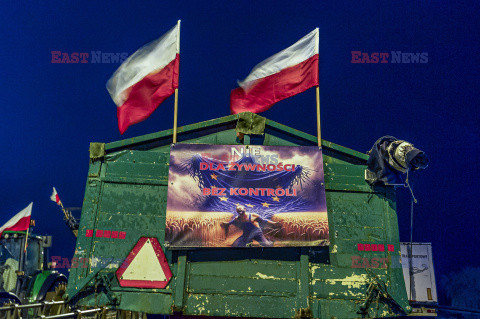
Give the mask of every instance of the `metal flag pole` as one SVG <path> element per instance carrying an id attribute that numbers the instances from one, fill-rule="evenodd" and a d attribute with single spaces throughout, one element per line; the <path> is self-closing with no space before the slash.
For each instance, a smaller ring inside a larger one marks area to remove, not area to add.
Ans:
<path id="1" fill-rule="evenodd" d="M 173 144 L 176 144 L 177 140 L 177 129 L 178 109 L 178 88 L 176 88 L 175 91 L 174 110 L 174 117 L 173 136 Z M 177 54 L 179 54 L 180 48 L 180 26 L 181 20 L 178 20 L 177 25 Z"/>
<path id="2" fill-rule="evenodd" d="M 175 93 L 174 112 L 174 118 L 173 135 L 173 143 L 174 145 L 177 141 L 177 127 L 178 109 L 178 89 L 179 88 L 175 89 Z"/>
<path id="3" fill-rule="evenodd" d="M 415 284 L 413 274 L 413 225 L 414 227 L 413 220 L 413 215 L 414 211 L 413 210 L 415 196 L 414 198 L 413 193 L 412 191 L 411 204 L 411 208 L 410 229 L 410 234 L 409 265 L 409 276 L 410 300 L 415 300 L 416 296 L 413 296 L 414 291 L 413 287 Z M 411 191 L 411 187 L 409 184 L 410 189 Z"/>
<path id="4" fill-rule="evenodd" d="M 59 202 L 63 213 L 64 213 L 65 220 L 67 221 L 67 225 L 69 225 L 70 216 L 67 210 L 68 209 L 65 209 L 62 202 L 61 201 Z M 73 228 L 72 231 L 75 237 L 78 237 L 78 229 L 74 230 Z"/>
<path id="5" fill-rule="evenodd" d="M 321 148 L 321 133 L 320 112 L 320 97 L 319 82 L 320 84 L 319 77 L 319 72 L 317 73 L 318 79 L 318 84 L 316 87 L 316 99 L 317 119 L 317 129 L 318 147 Z M 316 54 L 319 55 L 319 28 L 316 28 L 315 45 L 316 50 Z"/>
<path id="6" fill-rule="evenodd" d="M 30 225 L 29 225 L 26 232 L 25 241 L 24 249 L 24 253 L 26 253 L 28 244 L 28 237 L 29 233 Z"/>
<path id="7" fill-rule="evenodd" d="M 316 99 L 317 117 L 317 131 L 318 143 L 318 147 L 322 148 L 321 147 L 321 133 L 320 114 L 320 95 L 319 86 L 317 86 L 316 89 Z"/>
<path id="8" fill-rule="evenodd" d="M 406 184 L 410 191 L 411 195 L 411 209 L 410 214 L 411 212 L 410 221 L 410 239 L 408 256 L 409 260 L 409 272 L 410 300 L 415 300 L 416 296 L 413 287 L 415 284 L 415 279 L 413 275 L 413 238 L 414 216 L 414 204 L 418 202 L 414 195 L 412 187 L 410 183 L 409 174 L 410 169 L 407 169 L 407 175 Z"/>

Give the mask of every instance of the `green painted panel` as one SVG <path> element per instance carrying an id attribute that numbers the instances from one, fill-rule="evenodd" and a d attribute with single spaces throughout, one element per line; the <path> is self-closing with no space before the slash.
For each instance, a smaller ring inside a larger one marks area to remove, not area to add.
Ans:
<path id="1" fill-rule="evenodd" d="M 295 143 L 270 134 L 266 134 L 265 139 L 265 144 L 263 145 L 282 146 L 297 146 Z"/>
<path id="2" fill-rule="evenodd" d="M 102 162 L 97 161 L 90 164 L 88 172 L 88 177 L 97 177 L 100 175 L 101 163 Z"/>
<path id="3" fill-rule="evenodd" d="M 193 315 L 221 316 L 248 317 L 293 318 L 297 307 L 295 298 L 267 296 L 232 295 L 210 294 L 189 294 L 184 312 Z"/>
<path id="4" fill-rule="evenodd" d="M 202 262 L 190 263 L 189 274 L 188 292 L 195 293 L 215 293 L 238 294 L 277 295 L 294 295 L 298 292 L 297 269 L 297 263 L 293 262 L 256 260 L 255 262 L 249 261 Z"/>
<path id="5" fill-rule="evenodd" d="M 277 278 L 272 276 L 264 276 L 259 273 L 259 276 L 251 277 L 231 277 L 209 276 L 189 276 L 189 281 L 187 291 L 189 293 L 206 293 L 229 294 L 237 295 L 242 294 L 282 296 L 287 295 L 295 296 L 298 291 L 298 284 L 296 280 L 292 279 Z M 274 280 L 267 277 L 275 278 Z"/>
<path id="6" fill-rule="evenodd" d="M 93 228 L 96 222 L 95 216 L 98 204 L 98 199 L 100 195 L 100 184 L 98 180 L 94 178 L 88 178 L 85 193 L 85 198 L 83 203 L 82 212 L 79 228 L 79 240 L 77 240 L 74 257 L 78 259 L 83 265 L 90 256 L 90 252 L 92 243 L 90 239 L 85 237 L 86 230 Z M 77 283 L 87 276 L 87 267 L 78 267 L 70 269 L 69 277 L 69 283 L 67 286 L 67 293 L 70 295 L 77 293 Z M 97 165 L 91 164 L 90 168 L 93 166 L 97 167 L 94 171 L 98 171 Z"/>
<path id="7" fill-rule="evenodd" d="M 297 279 L 297 262 L 257 260 L 255 262 L 249 261 L 238 261 L 216 262 L 190 262 L 189 275 L 210 275 L 232 277 L 250 277 L 255 279 L 259 279 L 262 277 L 268 277 L 281 278 L 287 280 Z"/>
<path id="8" fill-rule="evenodd" d="M 326 160 L 324 167 L 325 179 L 326 187 L 331 189 L 350 190 L 369 192 L 372 191 L 370 187 L 365 181 L 364 176 L 364 172 L 367 166 L 359 165 L 353 165 L 345 163 L 340 163 L 333 161 L 331 157 L 325 156 Z"/>
<path id="9" fill-rule="evenodd" d="M 366 242 L 379 241 L 384 238 L 384 229 L 377 227 L 365 227 L 343 226 L 336 226 L 334 230 L 338 231 L 339 237 L 344 238 L 356 238 L 359 242 L 363 242 L 368 241 Z"/>
<path id="10" fill-rule="evenodd" d="M 125 214 L 133 214 L 139 217 L 140 221 L 145 216 L 165 216 L 166 202 L 166 196 L 160 196 L 160 194 L 166 191 L 166 187 L 149 185 L 124 184 L 108 183 L 104 183 L 102 198 L 100 209 L 101 214 L 106 213 L 115 214 L 123 216 Z M 124 200 L 126 198 L 130 199 L 128 201 Z M 136 227 L 141 225 L 131 225 Z"/>
<path id="11" fill-rule="evenodd" d="M 126 181 L 130 178 L 141 178 L 143 183 L 144 180 L 149 181 L 166 182 L 168 179 L 168 166 L 169 154 L 164 152 L 134 151 L 125 151 L 114 154 L 106 164 L 106 175 L 110 178 L 120 177 Z"/>
<path id="12" fill-rule="evenodd" d="M 121 309 L 133 311 L 138 311 L 138 309 L 143 309 L 143 312 L 148 313 L 162 313 L 166 314 L 171 313 L 171 305 L 173 304 L 173 300 L 171 294 L 159 293 L 133 292 L 124 292 L 121 299 L 120 306 Z"/>
<path id="13" fill-rule="evenodd" d="M 165 251 L 173 277 L 165 290 L 120 287 L 114 276 L 109 284 L 119 301 L 118 308 L 129 310 L 168 314 L 174 310 L 193 315 L 236 316 L 291 318 L 300 308 L 310 308 L 315 318 L 355 318 L 366 291 L 366 271 L 352 263 L 352 257 L 361 259 L 360 265 L 365 266 L 364 257 L 372 266 L 372 258 L 389 258 L 388 267 L 372 269 L 388 284 L 389 291 L 402 306 L 408 305 L 401 267 L 395 261 L 399 258 L 398 225 L 396 213 L 395 192 L 393 188 L 372 188 L 363 180 L 367 156 L 336 144 L 322 140 L 330 237 L 329 252 L 315 247 L 305 248 L 225 250 L 214 249 L 175 251 Z M 104 269 L 99 273 L 112 275 L 116 269 L 115 262 L 126 257 L 141 236 L 155 236 L 163 244 L 168 182 L 169 154 L 172 130 L 168 130 L 105 145 L 106 157 L 90 162 L 75 257 L 111 261 L 95 267 L 71 269 L 67 294 L 82 297 L 79 304 L 94 305 L 95 270 Z M 234 115 L 179 128 L 178 143 L 237 144 L 235 129 L 237 117 Z M 315 137 L 267 119 L 264 136 L 246 136 L 245 142 L 253 144 L 293 146 L 318 144 Z M 120 241 L 108 238 L 85 237 L 86 229 L 101 230 L 121 230 L 126 232 L 126 238 Z M 358 251 L 358 243 L 383 244 L 394 244 L 395 252 Z M 99 293 L 97 302 L 113 305 L 105 293 Z M 384 305 L 379 305 L 379 315 L 386 316 Z"/>
<path id="14" fill-rule="evenodd" d="M 323 273 L 314 266 L 312 266 L 311 271 L 313 274 L 311 289 L 314 297 L 319 298 L 332 298 L 336 299 L 340 298 L 347 299 L 358 299 L 365 298 L 365 292 L 368 287 L 368 277 L 364 269 L 346 269 L 340 268 L 327 272 Z M 386 270 L 377 269 L 378 272 L 382 280 L 386 279 Z"/>
<path id="15" fill-rule="evenodd" d="M 367 212 L 362 212 L 362 208 L 365 207 L 361 205 L 357 205 L 359 206 L 357 211 L 350 212 L 340 211 L 335 211 L 331 213 L 334 223 L 338 226 L 375 227 L 380 227 L 385 228 L 385 223 L 384 221 L 385 217 L 385 212 L 382 212 L 382 210 L 375 210 L 371 209 Z"/>
<path id="16" fill-rule="evenodd" d="M 222 130 L 222 134 L 218 134 L 218 132 L 212 132 L 212 134 L 197 137 L 194 141 L 189 140 L 188 143 L 199 144 L 214 144 L 233 145 L 238 144 L 236 141 L 236 133 L 234 129 L 223 131 Z"/>
<path id="17" fill-rule="evenodd" d="M 356 313 L 359 308 L 359 303 L 355 301 L 351 300 L 344 300 L 340 299 L 334 300 L 324 300 L 326 299 L 318 301 L 318 312 L 320 313 L 319 318 L 332 319 L 340 319 L 357 318 L 361 316 Z M 369 314 L 369 318 L 390 317 L 394 314 L 389 313 L 385 307 L 381 303 L 377 311 L 376 304 L 375 302 Z"/>

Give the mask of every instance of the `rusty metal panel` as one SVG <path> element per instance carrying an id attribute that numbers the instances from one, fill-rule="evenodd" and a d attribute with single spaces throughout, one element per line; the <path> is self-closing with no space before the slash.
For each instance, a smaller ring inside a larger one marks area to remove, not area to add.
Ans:
<path id="1" fill-rule="evenodd" d="M 386 283 L 389 292 L 403 308 L 408 305 L 401 267 L 398 262 L 400 252 L 394 188 L 370 188 L 364 179 L 367 155 L 322 140 L 331 247 L 223 249 L 198 249 L 171 251 L 164 249 L 173 277 L 165 289 L 146 289 L 121 287 L 114 274 L 141 236 L 156 237 L 164 248 L 165 217 L 170 145 L 172 129 L 131 139 L 106 144 L 104 157 L 91 159 L 87 181 L 75 257 L 88 259 L 87 267 L 71 269 L 67 294 L 73 301 L 85 305 L 108 305 L 128 310 L 165 314 L 176 312 L 193 315 L 290 318 L 300 314 L 320 318 L 356 318 L 361 303 L 365 301 L 369 278 L 364 266 L 368 267 L 378 278 Z M 233 115 L 226 117 L 179 128 L 178 142 L 182 143 L 237 144 L 235 129 L 237 117 Z M 264 145 L 316 145 L 315 137 L 267 119 L 264 136 L 245 136 L 245 143 Z M 368 315 L 382 317 L 394 315 L 385 304 L 375 304 Z M 359 250 L 358 244 L 383 245 L 384 250 Z M 112 231 L 124 232 L 124 238 L 112 238 Z M 388 251 L 388 245 L 393 245 L 393 251 Z"/>
<path id="2" fill-rule="evenodd" d="M 188 314 L 215 316 L 250 317 L 263 317 L 278 318 L 279 315 L 286 318 L 293 318 L 295 315 L 296 303 L 294 298 L 274 297 L 265 295 L 257 296 L 233 296 L 216 294 L 214 295 L 195 295 L 189 298 L 185 309 Z"/>
<path id="3" fill-rule="evenodd" d="M 190 263 L 187 290 L 188 293 L 194 294 L 198 293 L 223 294 L 269 295 L 274 296 L 295 296 L 298 290 L 297 275 L 297 266 L 295 262 L 284 262 L 263 260 L 259 260 L 253 263 L 249 261 L 226 261 L 221 263 L 217 262 Z"/>

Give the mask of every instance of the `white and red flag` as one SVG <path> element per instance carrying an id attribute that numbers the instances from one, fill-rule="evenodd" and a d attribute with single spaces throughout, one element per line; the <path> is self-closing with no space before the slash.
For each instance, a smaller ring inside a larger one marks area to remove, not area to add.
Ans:
<path id="1" fill-rule="evenodd" d="M 176 26 L 169 31 L 160 38 L 142 47 L 133 54 L 126 60 L 121 65 L 107 82 L 107 89 L 110 95 L 117 106 L 117 111 L 118 125 L 121 135 L 125 132 L 129 126 L 140 122 L 148 118 L 162 102 L 175 92 L 178 87 L 179 71 L 179 55 L 180 19 Z"/>
<path id="2" fill-rule="evenodd" d="M 56 187 L 53 187 L 53 191 L 51 196 L 50 197 L 51 200 L 57 203 L 57 205 L 60 205 L 61 207 L 62 204 L 58 194 L 55 188 Z"/>
<path id="3" fill-rule="evenodd" d="M 279 101 L 300 93 L 314 86 L 318 86 L 319 82 L 318 65 L 318 41 L 319 31 L 318 28 L 308 34 L 291 46 L 270 57 L 258 64 L 244 80 L 238 82 L 239 87 L 231 91 L 230 100 L 230 108 L 233 115 L 242 112 L 250 112 L 257 113 L 265 111 Z"/>
<path id="4" fill-rule="evenodd" d="M 30 224 L 31 214 L 33 203 L 32 201 L 26 208 L 25 208 L 14 216 L 2 226 L 0 228 L 0 238 L 4 231 L 25 231 L 29 228 Z"/>

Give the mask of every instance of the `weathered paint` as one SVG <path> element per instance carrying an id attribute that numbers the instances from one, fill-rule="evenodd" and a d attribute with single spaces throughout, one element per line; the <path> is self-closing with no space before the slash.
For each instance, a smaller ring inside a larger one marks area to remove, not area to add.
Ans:
<path id="1" fill-rule="evenodd" d="M 366 284 L 367 282 L 367 278 L 366 274 L 356 275 L 353 272 L 352 276 L 348 276 L 344 278 L 340 279 L 327 279 L 324 281 L 328 284 L 334 285 L 338 283 L 342 284 L 340 285 L 348 286 L 349 290 L 351 288 L 359 288 Z"/>
<path id="2" fill-rule="evenodd" d="M 118 261 L 126 257 L 140 237 L 157 237 L 163 249 L 170 144 L 172 136 L 172 129 L 105 145 L 105 157 L 91 160 L 89 168 L 75 257 L 98 261 L 87 268 L 71 269 L 67 294 L 82 305 L 115 305 L 121 309 L 164 314 L 179 312 L 189 315 L 236 316 L 291 318 L 302 309 L 308 309 L 315 318 L 355 318 L 361 302 L 365 300 L 368 281 L 365 269 L 352 268 L 352 255 L 364 258 L 399 258 L 399 240 L 394 188 L 371 188 L 363 179 L 368 155 L 322 140 L 328 213 L 331 247 L 288 248 L 206 249 L 171 251 L 164 249 L 173 277 L 165 289 L 122 288 L 113 274 Z M 235 129 L 237 116 L 234 115 L 178 128 L 178 142 L 183 143 L 237 144 Z M 245 136 L 245 143 L 261 145 L 317 145 L 315 137 L 267 119 L 264 136 Z M 371 270 L 388 285 L 389 292 L 404 309 L 408 304 L 401 269 L 392 262 L 385 267 Z M 123 241 L 109 238 L 85 237 L 86 229 L 107 229 L 127 232 Z M 395 252 L 358 251 L 357 243 L 394 244 Z M 391 316 L 386 305 L 372 305 L 371 316 Z M 106 293 L 101 285 L 108 285 L 111 294 Z M 116 262 L 102 262 L 110 259 Z"/>

